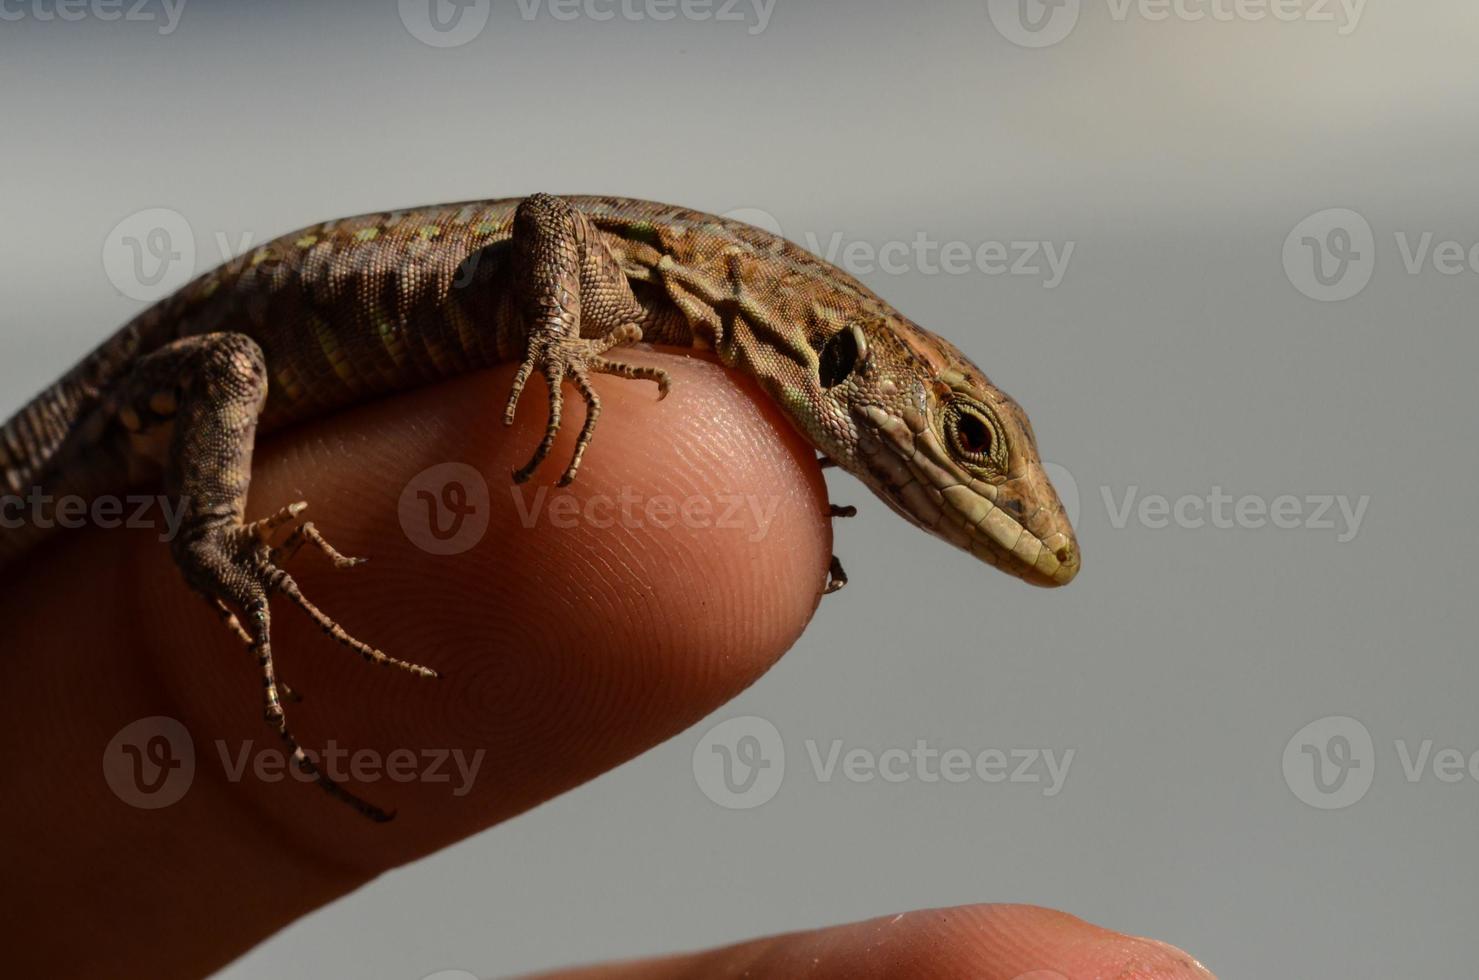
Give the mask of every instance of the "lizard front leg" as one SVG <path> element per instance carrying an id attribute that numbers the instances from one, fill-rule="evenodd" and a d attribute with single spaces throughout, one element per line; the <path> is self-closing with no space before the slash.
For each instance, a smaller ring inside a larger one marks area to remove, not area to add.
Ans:
<path id="1" fill-rule="evenodd" d="M 236 333 L 219 333 L 177 340 L 142 359 L 114 396 L 114 413 L 139 451 L 155 442 L 151 435 L 172 424 L 173 431 L 164 459 L 165 491 L 184 503 L 184 519 L 171 547 L 185 581 L 217 608 L 228 628 L 256 654 L 263 681 L 265 717 L 289 749 L 295 763 L 329 793 L 377 822 L 392 817 L 336 783 L 309 759 L 287 725 L 282 701 L 288 697 L 277 679 L 271 644 L 269 597 L 281 594 L 303 610 L 328 634 L 369 661 L 425 677 L 438 676 L 428 668 L 391 658 L 354 638 L 308 600 L 282 565 L 307 542 L 343 569 L 361 563 L 336 552 L 310 524 L 297 521 L 306 504 L 297 502 L 262 520 L 246 524 L 244 517 L 258 417 L 267 397 L 268 375 L 262 351 L 252 339 Z M 274 535 L 288 525 L 296 526 L 280 547 L 272 547 Z"/>
<path id="2" fill-rule="evenodd" d="M 562 487 L 573 481 L 600 414 L 600 401 L 589 380 L 592 372 L 652 380 L 659 384 L 659 398 L 666 397 L 670 377 L 660 369 L 611 361 L 601 356 L 613 347 L 640 341 L 643 312 L 618 264 L 586 216 L 563 199 L 547 194 L 534 194 L 520 203 L 515 215 L 512 234 L 515 283 L 525 330 L 526 354 L 515 375 L 504 418 L 505 424 L 512 424 L 519 398 L 531 374 L 537 369 L 546 380 L 549 394 L 549 417 L 545 434 L 529 463 L 514 473 L 516 483 L 529 479 L 549 453 L 560 427 L 563 404 L 562 384 L 568 377 L 586 402 L 586 416 L 570 462 L 558 482 Z"/>

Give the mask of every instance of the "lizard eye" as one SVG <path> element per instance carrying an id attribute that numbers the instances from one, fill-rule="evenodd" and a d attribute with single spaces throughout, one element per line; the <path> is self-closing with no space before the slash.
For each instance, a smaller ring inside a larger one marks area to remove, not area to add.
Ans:
<path id="1" fill-rule="evenodd" d="M 971 455 L 989 457 L 993 440 L 990 428 L 982 419 L 972 413 L 959 413 L 955 421 L 955 435 L 963 451 Z"/>
<path id="2" fill-rule="evenodd" d="M 956 398 L 946 407 L 944 422 L 945 433 L 953 454 L 962 462 L 973 469 L 999 473 L 1005 469 L 1006 446 L 1001 436 L 1000 427 L 991 413 L 982 406 Z"/>
<path id="3" fill-rule="evenodd" d="M 857 326 L 850 326 L 837 331 L 826 341 L 819 354 L 818 375 L 822 388 L 829 389 L 845 381 L 853 372 L 866 355 L 866 341 Z"/>

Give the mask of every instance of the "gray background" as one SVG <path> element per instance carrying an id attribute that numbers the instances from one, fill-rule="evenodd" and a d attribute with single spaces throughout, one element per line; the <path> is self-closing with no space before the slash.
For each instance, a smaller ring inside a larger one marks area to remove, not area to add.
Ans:
<path id="1" fill-rule="evenodd" d="M 6 92 L 0 175 L 0 415 L 12 409 L 140 307 L 111 284 L 100 255 L 111 228 L 137 210 L 166 206 L 186 217 L 210 266 L 216 232 L 261 240 L 319 218 L 400 205 L 551 190 L 625 193 L 711 210 L 764 209 L 790 237 L 870 242 L 1040 240 L 1075 244 L 1067 275 L 1054 290 L 1031 276 L 872 271 L 862 277 L 911 316 L 955 341 L 1030 409 L 1046 457 L 1067 466 L 1078 489 L 1085 571 L 1067 591 L 1033 591 L 908 528 L 845 476 L 833 488 L 864 515 L 839 531 L 854 584 L 824 606 L 793 652 L 753 689 L 694 730 L 522 818 L 374 883 L 267 942 L 222 976 L 417 978 L 454 967 L 483 975 L 685 948 L 926 906 L 990 900 L 1040 903 L 1186 947 L 1224 977 L 1468 976 L 1479 879 L 1478 780 L 1406 776 L 1395 744 L 1477 751 L 1474 568 L 1476 273 L 1407 272 L 1395 234 L 1479 243 L 1476 30 L 1473 5 L 1370 0 L 1357 24 L 1117 19 L 1108 0 L 1084 0 L 1072 34 L 1042 50 L 1009 43 L 982 2 L 778 1 L 769 22 L 561 20 L 498 0 L 486 28 L 466 45 L 438 49 L 415 39 L 392 3 L 230 4 L 189 0 L 173 33 L 139 22 L 0 22 L 0 91 Z M 807 759 L 806 740 L 863 747 L 1075 750 L 1061 793 L 1028 783 L 819 782 Z M 1358 535 L 1317 527 L 1116 526 L 1103 495 L 1205 496 L 1219 486 L 1234 497 L 1331 494 L 1370 498 Z M 695 778 L 693 748 L 716 719 L 760 715 L 783 734 L 788 772 L 774 800 L 737 812 L 710 803 Z M 1318 302 L 1297 291 L 1280 257 L 1286 237 L 1307 216 L 1334 206 L 1359 211 L 1376 235 L 1371 284 L 1345 302 Z M 1330 715 L 1359 719 L 1373 744 L 1351 743 L 1370 791 L 1347 807 L 1325 810 L 1302 745 L 1337 752 L 1329 722 L 1283 755 L 1297 731 Z"/>

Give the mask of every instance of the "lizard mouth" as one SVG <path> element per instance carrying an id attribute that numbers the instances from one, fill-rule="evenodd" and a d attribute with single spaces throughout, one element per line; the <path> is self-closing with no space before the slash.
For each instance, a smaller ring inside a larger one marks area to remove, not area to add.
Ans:
<path id="1" fill-rule="evenodd" d="M 1037 465 L 997 486 L 974 476 L 955 463 L 919 414 L 910 412 L 908 422 L 875 406 L 863 406 L 860 414 L 873 438 L 860 441 L 863 460 L 881 497 L 909 521 L 1000 569 L 1037 586 L 1054 587 L 1070 583 L 1080 568 L 1080 556 L 1073 531 L 1055 492 Z"/>

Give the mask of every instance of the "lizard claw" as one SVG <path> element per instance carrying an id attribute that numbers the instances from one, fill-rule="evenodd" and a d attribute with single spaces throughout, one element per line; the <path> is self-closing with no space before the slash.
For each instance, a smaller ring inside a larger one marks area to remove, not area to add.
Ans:
<path id="1" fill-rule="evenodd" d="M 436 678 L 436 670 L 393 658 L 351 636 L 341 626 L 307 599 L 282 564 L 293 557 L 305 543 L 312 545 L 341 569 L 362 564 L 364 559 L 347 557 L 337 552 L 309 522 L 298 524 L 280 546 L 272 547 L 271 540 L 278 530 L 297 519 L 307 505 L 299 501 L 260 521 L 211 529 L 180 557 L 187 580 L 213 604 L 227 627 L 255 653 L 262 676 L 266 719 L 291 751 L 295 766 L 312 776 L 321 789 L 379 823 L 394 816 L 355 795 L 324 772 L 305 753 L 287 725 L 283 703 L 302 700 L 276 677 L 270 638 L 269 597 L 275 594 L 288 598 L 340 644 L 360 654 L 366 661 L 396 668 L 419 677 Z"/>
<path id="2" fill-rule="evenodd" d="M 518 368 L 512 383 L 510 394 L 506 403 L 503 422 L 506 427 L 513 424 L 519 399 L 534 367 L 534 360 L 530 358 L 522 362 Z"/>
<path id="3" fill-rule="evenodd" d="M 585 416 L 570 462 L 558 480 L 557 486 L 567 486 L 575 479 L 585 452 L 591 441 L 601 410 L 601 401 L 590 381 L 591 373 L 609 374 L 629 378 L 655 381 L 659 389 L 659 400 L 666 397 L 671 387 L 670 375 L 662 369 L 613 361 L 602 356 L 607 350 L 642 339 L 641 328 L 634 324 L 626 324 L 600 339 L 560 338 L 537 344 L 531 343 L 528 359 L 519 366 L 505 413 L 505 425 L 512 422 L 516 403 L 530 374 L 538 368 L 546 379 L 549 392 L 548 422 L 542 439 L 529 461 L 513 473 L 514 483 L 525 483 L 549 455 L 563 420 L 563 383 L 568 380 L 578 391 L 586 406 Z"/>

